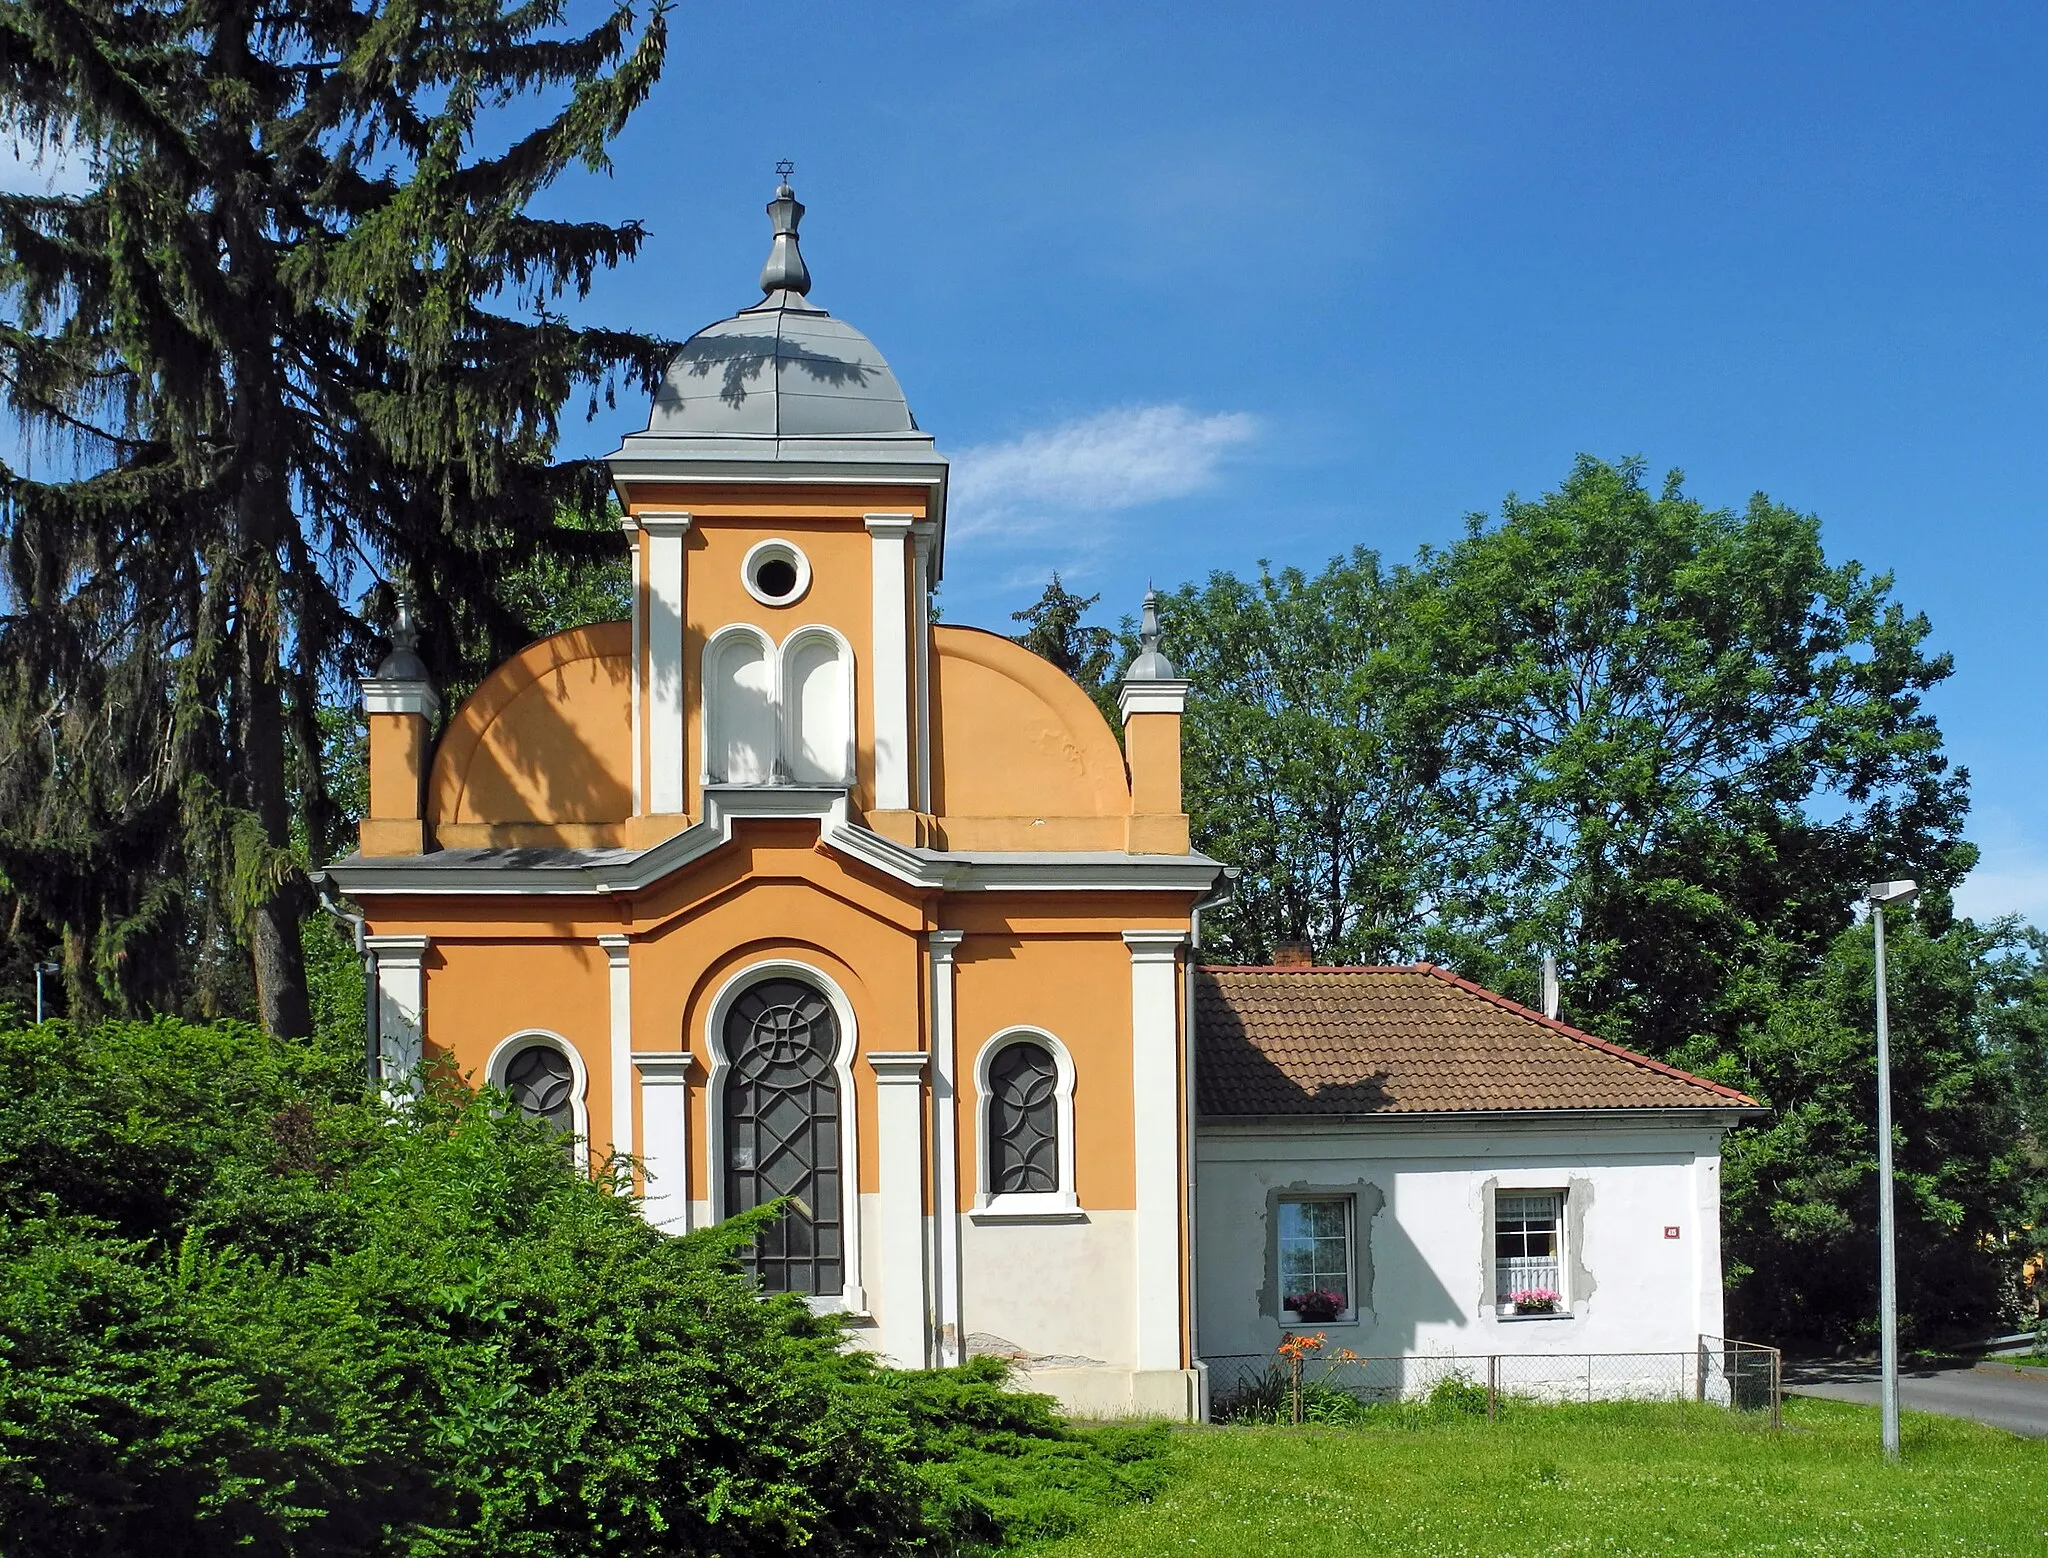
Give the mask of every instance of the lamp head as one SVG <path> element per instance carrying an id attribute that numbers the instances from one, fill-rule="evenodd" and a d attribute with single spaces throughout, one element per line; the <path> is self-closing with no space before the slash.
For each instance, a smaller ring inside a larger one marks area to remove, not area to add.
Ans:
<path id="1" fill-rule="evenodd" d="M 1912 880 L 1896 880 L 1869 884 L 1866 890 L 1866 902 L 1874 907 L 1907 902 L 1917 896 L 1919 889 L 1917 882 Z"/>

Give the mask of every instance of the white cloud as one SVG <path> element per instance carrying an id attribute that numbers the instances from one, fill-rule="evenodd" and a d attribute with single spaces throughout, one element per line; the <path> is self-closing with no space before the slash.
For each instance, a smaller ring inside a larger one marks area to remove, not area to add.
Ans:
<path id="1" fill-rule="evenodd" d="M 1116 408 L 1003 442 L 967 448 L 953 457 L 950 503 L 958 533 L 972 535 L 1001 525 L 1015 533 L 1041 531 L 1067 515 L 1112 513 L 1195 493 L 1215 483 L 1225 458 L 1258 435 L 1259 419 L 1243 412 L 1201 414 L 1177 404 Z"/>

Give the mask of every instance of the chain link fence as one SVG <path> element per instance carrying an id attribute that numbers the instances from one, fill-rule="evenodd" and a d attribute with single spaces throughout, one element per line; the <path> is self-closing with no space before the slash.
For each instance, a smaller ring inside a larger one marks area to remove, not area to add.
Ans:
<path id="1" fill-rule="evenodd" d="M 1316 1345 L 1313 1337 L 1290 1336 L 1276 1354 L 1204 1356 L 1213 1421 L 1297 1422 L 1345 1417 L 1358 1408 L 1417 1402 L 1446 1403 L 1495 1418 L 1503 1404 L 1517 1401 L 1551 1404 L 1616 1400 L 1702 1402 L 1740 1411 L 1767 1413 L 1773 1428 L 1781 1425 L 1783 1364 L 1780 1349 L 1727 1338 L 1702 1336 L 1692 1350 L 1671 1352 L 1414 1355 L 1371 1357 Z"/>

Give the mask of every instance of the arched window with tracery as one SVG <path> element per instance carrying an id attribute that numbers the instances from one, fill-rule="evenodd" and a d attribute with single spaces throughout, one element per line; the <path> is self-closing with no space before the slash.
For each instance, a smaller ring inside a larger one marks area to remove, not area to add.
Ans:
<path id="1" fill-rule="evenodd" d="M 840 1085 L 836 1064 L 841 1034 L 831 1003 L 821 990 L 799 978 L 772 977 L 750 986 L 734 1000 L 724 1020 L 722 1039 L 727 1065 L 722 1098 L 723 1210 L 728 1215 L 790 1196 L 804 1203 L 762 1233 L 748 1261 L 765 1291 L 837 1296 L 845 1286 Z"/>
<path id="2" fill-rule="evenodd" d="M 1032 1040 L 1021 1040 L 1008 1044 L 995 1055 L 989 1064 L 989 1190 L 992 1195 L 1052 1193 L 1059 1188 L 1059 1127 L 1057 1103 L 1057 1066 L 1048 1049 Z"/>
<path id="3" fill-rule="evenodd" d="M 497 1046 L 487 1065 L 487 1080 L 508 1095 L 513 1105 L 527 1118 L 541 1121 L 561 1135 L 565 1150 L 580 1163 L 584 1161 L 587 1130 L 585 1099 L 586 1080 L 581 1062 L 566 1039 L 550 1032 L 532 1031 L 512 1035 Z"/>
<path id="4" fill-rule="evenodd" d="M 1061 1219 L 1080 1215 L 1075 1184 L 1073 1125 L 1074 1068 L 1065 1048 L 1053 1035 L 1037 1029 L 1010 1029 L 995 1036 L 982 1048 L 975 1070 L 979 1096 L 980 1186 L 974 1216 L 999 1220 L 1044 1218 Z"/>

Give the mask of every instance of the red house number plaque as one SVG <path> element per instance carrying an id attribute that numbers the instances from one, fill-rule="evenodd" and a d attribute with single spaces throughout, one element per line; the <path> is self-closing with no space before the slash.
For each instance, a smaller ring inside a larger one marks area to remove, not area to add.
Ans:
<path id="1" fill-rule="evenodd" d="M 1664 1239 L 1669 1240 L 1676 1240 L 1680 1238 L 1681 1232 L 1679 1225 L 1665 1225 L 1664 1230 Z"/>

